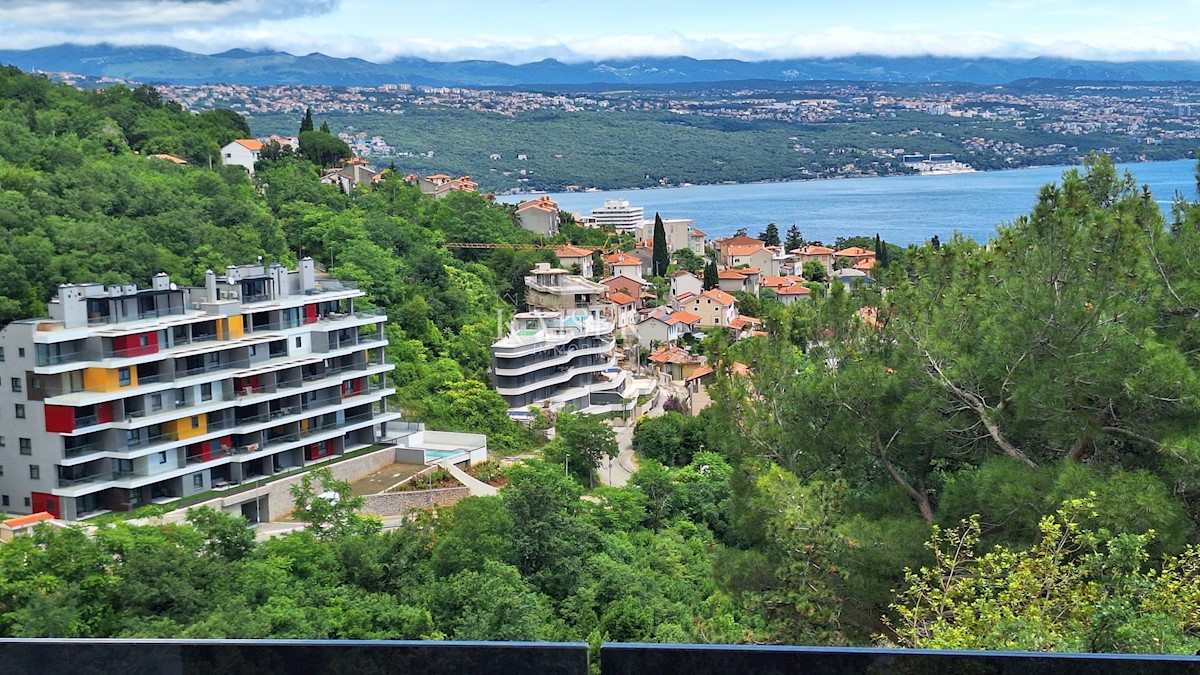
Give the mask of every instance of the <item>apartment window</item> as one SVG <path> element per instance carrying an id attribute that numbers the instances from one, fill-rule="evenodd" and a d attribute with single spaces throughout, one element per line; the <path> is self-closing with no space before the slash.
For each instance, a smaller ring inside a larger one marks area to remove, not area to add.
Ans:
<path id="1" fill-rule="evenodd" d="M 4 436 L 0 436 L 0 447 L 5 447 L 5 440 Z"/>
<path id="2" fill-rule="evenodd" d="M 4 506 L 6 507 L 10 505 L 10 499 L 8 495 L 0 495 L 0 506 Z"/>
<path id="3" fill-rule="evenodd" d="M 20 378 L 15 378 L 11 378 L 11 385 L 13 393 L 18 393 L 22 392 L 22 382 Z"/>
<path id="4" fill-rule="evenodd" d="M 29 465 L 29 476 L 31 480 L 40 480 L 40 465 Z"/>
<path id="5" fill-rule="evenodd" d="M 1 362 L 5 361 L 4 352 L 4 348 L 0 346 L 0 362 Z"/>
<path id="6" fill-rule="evenodd" d="M 167 464 L 167 454 L 164 450 L 158 453 L 158 464 Z"/>
<path id="7" fill-rule="evenodd" d="M 118 374 L 119 386 L 123 387 L 131 385 L 131 369 L 127 367 L 118 369 Z"/>
<path id="8" fill-rule="evenodd" d="M 14 410 L 15 412 L 15 417 L 18 419 L 25 419 L 25 406 L 22 404 L 15 404 Z"/>
<path id="9" fill-rule="evenodd" d="M 151 402 L 151 411 L 160 411 L 163 405 L 162 398 L 161 394 L 152 394 L 150 398 Z"/>
<path id="10" fill-rule="evenodd" d="M 21 437 L 23 438 L 19 438 L 19 453 L 22 455 L 32 455 L 31 444 L 31 439 Z"/>
<path id="11" fill-rule="evenodd" d="M 255 356 L 257 351 L 255 345 L 250 345 L 248 349 L 249 351 L 249 356 Z"/>
<path id="12" fill-rule="evenodd" d="M 30 497 L 25 497 L 24 500 L 24 506 L 26 507 L 30 507 L 31 505 L 31 501 Z"/>
<path id="13" fill-rule="evenodd" d="M 18 354 L 19 358 L 24 358 L 25 356 L 25 348 L 21 347 L 19 348 L 18 349 Z"/>
<path id="14" fill-rule="evenodd" d="M 148 335 L 139 335 L 139 345 L 142 347 L 147 347 L 149 344 Z"/>
<path id="15" fill-rule="evenodd" d="M 198 473 L 193 475 L 193 484 L 194 488 L 203 488 L 204 485 L 203 480 L 203 473 Z"/>
<path id="16" fill-rule="evenodd" d="M 302 345 L 302 337 L 298 336 L 296 337 L 295 338 L 295 347 L 299 349 Z"/>
<path id="17" fill-rule="evenodd" d="M 208 354 L 208 362 L 210 366 L 214 366 L 219 365 L 220 361 L 220 352 L 212 352 Z"/>
<path id="18" fill-rule="evenodd" d="M 0 465 L 0 476 L 1 478 L 4 474 L 2 465 Z"/>
<path id="19" fill-rule="evenodd" d="M 201 393 L 201 401 L 210 401 L 212 398 L 212 383 L 205 383 L 200 385 Z"/>
<path id="20" fill-rule="evenodd" d="M 190 418 L 191 422 L 192 429 L 198 429 L 200 426 L 200 420 L 199 416 L 193 416 Z"/>

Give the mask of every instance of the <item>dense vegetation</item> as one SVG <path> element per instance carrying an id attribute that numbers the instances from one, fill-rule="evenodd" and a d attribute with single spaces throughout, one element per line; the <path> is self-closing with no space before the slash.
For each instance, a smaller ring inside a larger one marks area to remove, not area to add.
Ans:
<path id="1" fill-rule="evenodd" d="M 257 544 L 243 519 L 197 511 L 186 525 L 100 527 L 94 534 L 48 528 L 0 547 L 0 636 L 516 639 L 808 643 L 1195 653 L 1200 644 L 1197 520 L 1200 516 L 1200 274 L 1200 204 L 1178 203 L 1166 224 L 1153 199 L 1101 158 L 1042 191 L 1033 213 L 1003 227 L 988 245 L 959 239 L 896 251 L 879 275 L 890 291 L 819 286 L 812 300 L 786 307 L 766 298 L 758 308 L 773 334 L 732 344 L 711 337 L 701 346 L 718 368 L 711 409 L 695 418 L 674 414 L 638 425 L 633 438 L 644 458 L 626 489 L 599 488 L 580 498 L 593 475 L 580 467 L 613 450 L 611 431 L 593 419 L 561 414 L 544 458 L 509 469 L 500 497 L 472 498 L 387 531 L 348 513 L 319 513 L 310 529 Z M 254 185 L 234 172 L 154 161 L 135 155 L 196 134 L 204 148 L 242 130 L 235 116 L 191 117 L 138 91 L 77 92 L 8 70 L 0 73 L 0 173 L 5 319 L 34 313 L 59 281 L 145 280 L 160 268 L 186 280 L 254 254 L 287 262 L 311 254 L 339 277 L 355 280 L 389 315 L 390 356 L 402 406 L 436 427 L 487 432 L 494 450 L 530 449 L 534 437 L 506 419 L 503 402 L 482 380 L 498 310 L 520 303 L 521 277 L 542 252 L 508 249 L 449 254 L 444 241 L 529 242 L 506 208 L 469 193 L 433 201 L 393 176 L 349 196 L 318 182 L 318 167 L 297 157 L 262 162 Z M 573 241 L 596 235 L 565 226 Z"/>
<path id="2" fill-rule="evenodd" d="M 727 118 L 679 115 L 664 111 L 534 111 L 508 116 L 489 112 L 415 105 L 400 115 L 373 113 L 327 115 L 333 130 L 378 135 L 407 156 L 378 158 L 381 164 L 392 162 L 402 172 L 467 174 L 473 176 L 485 190 L 504 191 L 513 189 L 559 191 L 570 185 L 610 189 L 671 185 L 808 179 L 852 175 L 884 175 L 908 173 L 897 159 L 872 156 L 870 149 L 903 147 L 910 152 L 951 154 L 981 170 L 1070 163 L 1091 151 L 1113 149 L 1127 159 L 1178 159 L 1192 155 L 1193 143 L 1182 138 L 1149 147 L 1133 137 L 1107 132 L 1070 137 L 976 119 L 942 117 L 898 110 L 893 117 L 857 121 L 803 124 L 768 120 L 745 121 Z M 1013 156 L 992 153 L 966 154 L 963 142 L 976 137 L 1033 148 L 1056 143 L 1068 144 L 1073 150 L 1059 154 Z M 295 119 L 286 115 L 262 115 L 249 120 L 257 134 L 295 134 Z M 848 164 L 854 167 L 848 175 L 842 171 Z"/>

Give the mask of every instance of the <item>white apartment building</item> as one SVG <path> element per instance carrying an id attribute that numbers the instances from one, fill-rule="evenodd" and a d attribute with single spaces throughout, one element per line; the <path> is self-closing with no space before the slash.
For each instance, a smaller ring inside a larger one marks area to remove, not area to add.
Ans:
<path id="1" fill-rule="evenodd" d="M 63 285 L 48 306 L 48 317 L 10 322 L 0 334 L 0 510 L 17 513 L 45 511 L 67 521 L 155 502 L 165 504 L 200 493 L 250 481 L 267 481 L 278 474 L 373 444 L 383 437 L 386 423 L 402 417 L 387 408 L 386 397 L 394 392 L 385 379 L 392 366 L 384 360 L 386 317 L 358 302 L 365 294 L 350 284 L 317 279 L 314 262 L 306 257 L 295 271 L 278 264 L 230 266 L 221 277 L 209 270 L 202 288 L 179 288 L 164 274 L 156 275 L 148 290 L 132 285 Z M 239 507 L 250 520 L 258 520 L 269 506 L 251 498 Z"/>
<path id="2" fill-rule="evenodd" d="M 255 163 L 259 160 L 263 146 L 262 142 L 255 139 L 237 139 L 221 148 L 221 156 L 223 165 L 234 165 L 244 167 L 249 175 L 253 177 Z"/>
<path id="3" fill-rule="evenodd" d="M 631 206 L 627 200 L 606 200 L 603 206 L 592 211 L 589 223 L 597 227 L 613 226 L 619 233 L 632 232 L 636 234 L 642 231 L 644 216 L 644 208 Z"/>
<path id="4" fill-rule="evenodd" d="M 540 262 L 525 280 L 530 311 L 517 314 L 511 324 L 509 333 L 492 345 L 492 378 L 497 391 L 508 403 L 510 416 L 528 417 L 531 405 L 557 411 L 569 405 L 584 413 L 627 412 L 632 410 L 640 393 L 629 372 L 619 368 L 614 355 L 615 343 L 612 304 L 605 301 L 608 287 Z"/>

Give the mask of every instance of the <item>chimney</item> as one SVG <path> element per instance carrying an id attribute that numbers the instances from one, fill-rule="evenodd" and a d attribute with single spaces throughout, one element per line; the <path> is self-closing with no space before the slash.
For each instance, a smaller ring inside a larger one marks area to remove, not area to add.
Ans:
<path id="1" fill-rule="evenodd" d="M 213 270 L 207 269 L 205 275 L 205 297 L 207 302 L 214 302 L 218 300 L 217 283 L 217 279 Z"/>

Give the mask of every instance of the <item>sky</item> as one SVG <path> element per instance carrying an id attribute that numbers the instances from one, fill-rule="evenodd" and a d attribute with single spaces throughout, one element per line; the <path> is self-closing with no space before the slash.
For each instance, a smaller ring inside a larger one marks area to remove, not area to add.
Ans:
<path id="1" fill-rule="evenodd" d="M 1026 57 L 1049 56 L 1116 61 L 1147 59 L 1200 60 L 1200 40 L 1194 39 L 1195 26 L 1200 25 L 1200 0 L 840 0 L 755 0 L 750 2 L 699 0 L 456 0 L 449 2 L 400 0 L 0 0 L 0 48 L 21 49 L 64 43 L 159 44 L 211 55 L 232 48 L 279 50 L 299 55 L 315 52 L 382 62 L 407 55 L 437 60 L 485 59 L 522 63 L 552 58 L 571 62 L 645 56 L 682 56 L 752 60 L 843 56 L 852 54 Z"/>

